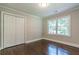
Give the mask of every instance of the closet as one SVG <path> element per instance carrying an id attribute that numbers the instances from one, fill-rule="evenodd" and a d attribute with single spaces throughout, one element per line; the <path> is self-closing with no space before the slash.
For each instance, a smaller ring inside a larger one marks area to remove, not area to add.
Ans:
<path id="1" fill-rule="evenodd" d="M 6 48 L 9 47 L 20 44 L 24 43 L 24 20 L 25 20 L 23 16 L 18 15 L 5 12 L 2 12 L 1 15 L 2 19 L 1 17 L 1 32 L 2 32 L 1 36 L 2 34 L 1 38 L 2 36 L 1 41 L 2 41 L 1 44 L 2 48 Z"/>
<path id="2" fill-rule="evenodd" d="M 40 17 L 31 15 L 26 15 L 22 16 L 24 15 L 19 15 L 16 13 L 17 14 L 11 13 L 10 13 L 2 11 L 0 14 L 1 28 L 0 26 L 1 30 L 1 34 L 0 32 L 1 36 L 0 34 L 1 38 L 0 41 L 0 49 L 2 49 L 13 46 L 25 43 L 27 43 L 31 42 L 35 40 L 39 40 L 42 36 L 42 19 Z"/>

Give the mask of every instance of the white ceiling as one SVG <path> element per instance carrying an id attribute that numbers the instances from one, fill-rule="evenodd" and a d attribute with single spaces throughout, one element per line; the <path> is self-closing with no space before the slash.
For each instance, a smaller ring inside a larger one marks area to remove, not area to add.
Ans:
<path id="1" fill-rule="evenodd" d="M 45 7 L 43 8 L 38 5 L 38 3 L 0 3 L 1 6 L 3 6 L 15 9 L 21 11 L 34 15 L 36 15 L 42 17 L 49 16 L 50 15 L 54 15 L 56 13 L 63 12 L 64 11 L 75 7 L 79 5 L 78 3 L 50 3 L 48 7 Z M 58 12 L 56 12 L 56 11 L 57 11 Z"/>

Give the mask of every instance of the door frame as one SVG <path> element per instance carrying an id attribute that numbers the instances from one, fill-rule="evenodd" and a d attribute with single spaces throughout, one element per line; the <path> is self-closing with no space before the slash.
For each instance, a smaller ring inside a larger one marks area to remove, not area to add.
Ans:
<path id="1" fill-rule="evenodd" d="M 11 13 L 5 11 L 1 11 L 1 45 L 0 50 L 3 49 L 4 49 L 4 14 L 12 15 L 13 16 L 20 17 L 24 18 L 24 33 L 25 31 L 25 16 L 17 14 Z M 25 32 L 24 34 L 24 41 L 25 39 Z"/>

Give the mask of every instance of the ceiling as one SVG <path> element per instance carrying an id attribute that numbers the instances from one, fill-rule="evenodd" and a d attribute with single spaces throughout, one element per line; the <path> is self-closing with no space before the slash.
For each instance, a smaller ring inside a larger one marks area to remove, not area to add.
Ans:
<path id="1" fill-rule="evenodd" d="M 3 6 L 15 9 L 21 11 L 34 15 L 36 15 L 42 17 L 43 17 L 56 14 L 57 13 L 62 12 L 69 9 L 73 8 L 79 5 L 78 3 L 50 3 L 49 6 L 43 8 L 38 5 L 38 3 L 0 3 L 0 6 Z"/>

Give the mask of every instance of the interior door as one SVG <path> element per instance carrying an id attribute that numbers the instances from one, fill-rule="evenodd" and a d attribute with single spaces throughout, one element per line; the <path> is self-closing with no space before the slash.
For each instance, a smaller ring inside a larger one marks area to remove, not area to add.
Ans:
<path id="1" fill-rule="evenodd" d="M 14 25 L 16 25 L 15 28 L 15 32 L 16 32 L 15 36 L 16 40 L 15 38 L 16 45 L 19 44 L 25 43 L 24 42 L 24 18 L 22 17 L 15 17 L 16 24 Z"/>
<path id="2" fill-rule="evenodd" d="M 4 27 L 3 32 L 4 30 L 3 39 L 3 48 L 9 47 L 20 44 L 24 43 L 24 18 L 19 16 L 7 14 L 4 14 L 3 16 L 4 18 L 3 22 L 4 20 L 4 25 L 3 29 Z"/>
<path id="3" fill-rule="evenodd" d="M 4 30 L 3 28 L 4 32 L 3 38 L 4 36 L 3 40 L 3 44 L 4 48 L 9 47 L 15 45 L 15 20 L 14 16 L 6 14 L 2 15 L 4 16 Z"/>

